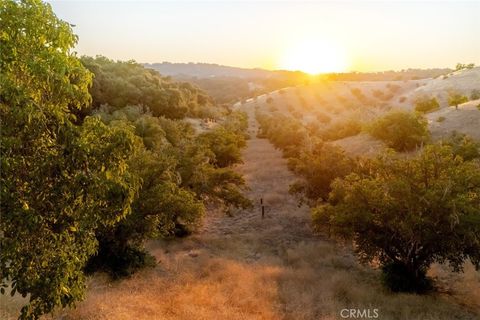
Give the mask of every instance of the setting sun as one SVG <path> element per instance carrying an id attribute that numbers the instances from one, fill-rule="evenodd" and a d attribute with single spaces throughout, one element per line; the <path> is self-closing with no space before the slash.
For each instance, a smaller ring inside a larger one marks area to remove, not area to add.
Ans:
<path id="1" fill-rule="evenodd" d="M 323 41 L 310 41 L 305 41 L 291 47 L 292 48 L 286 51 L 280 63 L 280 68 L 288 70 L 297 70 L 312 74 L 335 72 L 341 72 L 346 70 L 347 66 L 347 59 L 345 53 L 337 45 Z"/>

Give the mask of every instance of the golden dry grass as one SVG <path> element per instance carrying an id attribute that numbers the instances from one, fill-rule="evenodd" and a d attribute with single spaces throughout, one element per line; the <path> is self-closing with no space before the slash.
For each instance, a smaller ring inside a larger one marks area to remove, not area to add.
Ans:
<path id="1" fill-rule="evenodd" d="M 207 217 L 204 225 L 198 233 L 185 239 L 149 242 L 147 248 L 156 258 L 159 264 L 155 268 L 141 271 L 128 279 L 112 282 L 100 274 L 90 279 L 87 298 L 73 310 L 62 311 L 46 318 L 80 320 L 135 319 L 263 319 L 267 320 L 286 319 L 342 319 L 339 312 L 345 308 L 362 308 L 379 309 L 379 319 L 417 320 L 478 319 L 480 312 L 478 294 L 480 286 L 480 274 L 468 265 L 465 274 L 454 275 L 443 266 L 434 265 L 430 273 L 441 283 L 442 292 L 425 296 L 389 293 L 381 286 L 379 271 L 371 267 L 359 265 L 349 248 L 312 233 L 308 207 L 299 207 L 287 190 L 294 177 L 286 168 L 286 162 L 268 141 L 253 136 L 244 154 L 245 163 L 237 169 L 244 174 L 251 189 L 248 193 L 256 203 L 254 210 L 227 215 L 212 211 Z M 267 209 L 266 218 L 260 218 L 259 198 L 263 199 Z M 251 129 L 254 123 L 250 116 Z"/>

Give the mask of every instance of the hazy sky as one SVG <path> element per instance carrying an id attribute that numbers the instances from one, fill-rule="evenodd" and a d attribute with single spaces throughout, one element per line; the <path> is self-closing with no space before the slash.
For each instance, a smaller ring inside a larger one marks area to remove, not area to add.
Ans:
<path id="1" fill-rule="evenodd" d="M 480 0 L 467 2 L 454 1 L 446 2 L 409 2 L 319 1 L 314 2 L 286 1 L 282 2 L 266 1 L 144 1 L 49 1 L 59 17 L 75 25 L 74 30 L 79 36 L 78 53 L 89 55 L 101 54 L 114 59 L 134 59 L 139 62 L 208 62 L 242 67 L 281 68 L 295 68 L 300 64 L 309 64 L 312 59 L 325 61 L 325 65 L 343 64 L 342 68 L 361 71 L 401 69 L 405 68 L 452 67 L 458 62 L 480 64 Z M 308 51 L 312 52 L 305 57 L 297 51 Z M 337 56 L 342 56 L 342 63 L 335 61 Z M 292 63 L 285 62 L 288 56 Z"/>

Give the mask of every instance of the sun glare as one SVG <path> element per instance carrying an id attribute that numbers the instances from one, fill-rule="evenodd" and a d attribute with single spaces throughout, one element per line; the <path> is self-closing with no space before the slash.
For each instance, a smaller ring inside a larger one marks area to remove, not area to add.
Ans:
<path id="1" fill-rule="evenodd" d="M 310 74 L 314 74 L 345 71 L 347 67 L 347 59 L 345 53 L 336 45 L 322 41 L 306 41 L 293 46 L 290 49 L 286 51 L 280 63 L 280 68 L 288 70 L 299 70 Z"/>

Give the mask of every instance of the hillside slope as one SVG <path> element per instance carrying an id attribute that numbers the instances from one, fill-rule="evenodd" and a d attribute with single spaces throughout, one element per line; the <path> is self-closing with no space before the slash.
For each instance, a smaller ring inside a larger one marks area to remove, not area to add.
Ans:
<path id="1" fill-rule="evenodd" d="M 251 189 L 248 194 L 255 202 L 255 208 L 250 211 L 234 212 L 231 217 L 211 210 L 200 233 L 187 238 L 170 241 L 154 241 L 147 246 L 159 263 L 155 268 L 139 272 L 129 279 L 111 282 L 99 275 L 90 280 L 87 300 L 79 304 L 77 309 L 57 314 L 54 318 L 71 319 L 121 320 L 140 319 L 200 319 L 267 320 L 286 319 L 323 320 L 340 319 L 340 311 L 345 308 L 379 308 L 380 319 L 416 320 L 431 319 L 441 320 L 460 319 L 476 319 L 480 313 L 480 297 L 474 290 L 480 286 L 480 278 L 470 266 L 452 280 L 452 274 L 443 266 L 436 266 L 431 272 L 442 284 L 442 288 L 450 294 L 433 295 L 393 294 L 381 287 L 379 270 L 357 264 L 351 249 L 311 232 L 309 210 L 305 207 L 298 207 L 296 200 L 288 191 L 288 186 L 296 177 L 288 171 L 285 158 L 267 140 L 254 137 L 258 126 L 253 117 L 254 103 L 248 103 L 241 107 L 249 113 L 251 138 L 243 155 L 245 163 L 237 168 L 245 177 Z M 260 197 L 266 207 L 265 218 L 261 216 Z"/>
<path id="2" fill-rule="evenodd" d="M 408 94 L 409 102 L 413 102 L 414 98 L 418 96 L 424 95 L 437 98 L 441 107 L 448 107 L 448 93 L 453 90 L 469 97 L 471 96 L 473 90 L 480 90 L 480 67 L 475 67 L 475 68 L 456 71 L 444 76 L 438 77 L 434 79 L 428 79 L 424 81 L 424 85 L 417 88 Z"/>
<path id="3" fill-rule="evenodd" d="M 448 136 L 454 131 L 468 135 L 475 139 L 480 140 L 480 111 L 477 106 L 480 105 L 480 99 L 478 100 L 470 101 L 459 106 L 458 110 L 453 107 L 444 108 L 428 114 L 426 116 L 428 120 L 431 133 L 433 139 L 440 139 Z"/>

